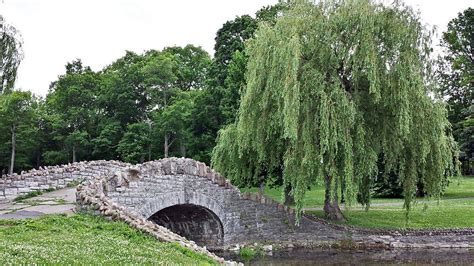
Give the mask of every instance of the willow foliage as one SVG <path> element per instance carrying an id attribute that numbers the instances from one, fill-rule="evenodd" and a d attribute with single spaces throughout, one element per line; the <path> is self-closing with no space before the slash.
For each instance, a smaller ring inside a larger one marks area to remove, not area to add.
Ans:
<path id="1" fill-rule="evenodd" d="M 7 92 L 9 92 L 13 89 L 16 78 L 17 69 L 20 63 L 23 58 L 22 49 L 22 44 L 21 37 L 17 30 L 12 26 L 6 23 L 0 14 L 0 94 Z"/>
<path id="2" fill-rule="evenodd" d="M 364 204 L 369 205 L 369 186 L 378 171 L 396 171 L 403 183 L 406 210 L 409 210 L 416 191 L 416 183 L 423 182 L 427 195 L 436 197 L 440 195 L 444 180 L 455 173 L 456 147 L 450 133 L 450 126 L 443 103 L 433 92 L 436 85 L 432 80 L 430 53 L 430 33 L 423 27 L 419 17 L 413 10 L 397 2 L 391 6 L 385 6 L 369 0 L 350 0 L 346 1 L 323 1 L 318 4 L 301 1 L 279 18 L 274 26 L 260 25 L 255 38 L 248 43 L 247 52 L 250 58 L 246 75 L 247 86 L 244 88 L 237 122 L 222 130 L 213 153 L 213 167 L 239 185 L 250 185 L 265 177 L 281 172 L 284 184 L 291 186 L 297 209 L 301 210 L 305 192 L 312 184 L 326 181 L 327 191 L 333 199 L 342 189 L 349 203 L 360 193 Z M 377 161 L 383 155 L 385 169 L 378 169 Z M 327 182 L 329 176 L 333 182 Z"/>

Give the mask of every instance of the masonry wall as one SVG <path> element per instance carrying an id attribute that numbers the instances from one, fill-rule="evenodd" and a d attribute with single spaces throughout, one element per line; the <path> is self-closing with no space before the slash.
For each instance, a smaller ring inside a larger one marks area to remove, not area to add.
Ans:
<path id="1" fill-rule="evenodd" d="M 95 176 L 105 175 L 110 172 L 119 171 L 131 165 L 116 161 L 93 161 L 91 162 L 80 162 L 66 165 L 43 167 L 18 174 L 9 175 L 3 178 L 0 178 L 0 199 L 13 199 L 18 196 L 24 194 L 34 191 L 43 191 L 49 189 L 58 189 L 66 187 L 70 182 L 87 180 Z"/>

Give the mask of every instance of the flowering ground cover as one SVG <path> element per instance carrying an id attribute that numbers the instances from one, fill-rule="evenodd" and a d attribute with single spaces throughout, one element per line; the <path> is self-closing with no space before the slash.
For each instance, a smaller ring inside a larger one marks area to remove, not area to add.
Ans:
<path id="1" fill-rule="evenodd" d="M 173 243 L 158 242 L 153 238 L 138 231 L 121 222 L 112 222 L 99 217 L 83 214 L 77 214 L 69 217 L 61 215 L 46 216 L 40 219 L 15 221 L 0 220 L 0 263 L 6 265 L 30 264 L 43 265 L 47 264 L 68 265 L 74 264 L 89 265 L 116 265 L 131 264 L 135 265 L 178 264 L 185 264 L 214 265 L 214 261 L 206 256 L 194 252 Z"/>

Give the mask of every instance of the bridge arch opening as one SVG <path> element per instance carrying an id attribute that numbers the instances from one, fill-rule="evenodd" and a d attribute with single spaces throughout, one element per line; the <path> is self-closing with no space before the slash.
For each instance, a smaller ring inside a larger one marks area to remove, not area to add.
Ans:
<path id="1" fill-rule="evenodd" d="M 223 244 L 223 226 L 218 216 L 211 210 L 202 206 L 191 204 L 178 204 L 163 209 L 157 212 L 150 217 L 149 220 L 157 224 L 167 228 L 173 232 L 197 243 L 198 245 L 205 246 L 209 248 L 217 248 Z"/>

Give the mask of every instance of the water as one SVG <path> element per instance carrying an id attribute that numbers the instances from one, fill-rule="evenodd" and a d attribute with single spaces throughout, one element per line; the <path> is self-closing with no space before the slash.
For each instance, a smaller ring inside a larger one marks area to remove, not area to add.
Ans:
<path id="1" fill-rule="evenodd" d="M 236 261 L 243 262 L 247 265 L 329 265 L 418 265 L 474 265 L 474 249 L 435 249 L 413 250 L 388 250 L 354 251 L 332 250 L 315 250 L 296 249 L 292 250 L 283 250 L 255 258 L 249 261 L 243 261 L 235 252 L 217 252 L 216 254 L 222 257 Z"/>

